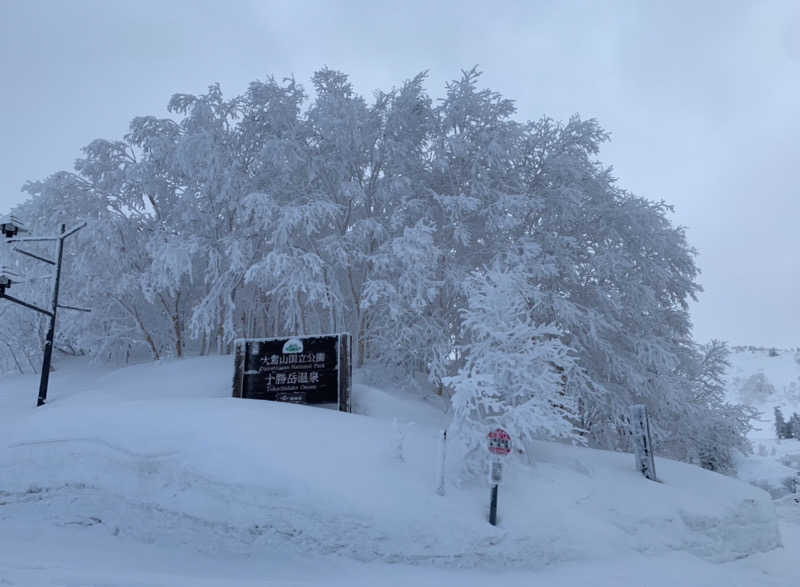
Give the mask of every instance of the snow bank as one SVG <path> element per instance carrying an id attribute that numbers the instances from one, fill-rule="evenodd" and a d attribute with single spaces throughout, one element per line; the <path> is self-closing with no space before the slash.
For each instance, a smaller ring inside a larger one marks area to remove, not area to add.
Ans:
<path id="1" fill-rule="evenodd" d="M 781 441 L 774 439 L 764 439 L 757 441 L 755 454 L 746 457 L 740 456 L 736 463 L 738 478 L 770 492 L 773 498 L 780 498 L 794 492 L 796 483 L 800 483 L 800 441 L 793 439 L 785 439 Z M 800 486 L 796 489 L 800 492 Z"/>
<path id="2" fill-rule="evenodd" d="M 765 491 L 682 463 L 656 459 L 660 483 L 649 482 L 633 471 L 633 456 L 538 442 L 531 447 L 532 466 L 518 459 L 507 466 L 507 480 L 500 490 L 500 525 L 496 528 L 487 524 L 488 489 L 484 483 L 449 485 L 447 497 L 434 495 L 439 412 L 367 386 L 355 389 L 358 403 L 374 417 L 301 406 L 229 398 L 231 359 L 224 357 L 139 366 L 92 375 L 91 381 L 63 383 L 55 374 L 51 402 L 41 410 L 19 404 L 20 388 L 0 387 L 0 406 L 13 405 L 14 418 L 5 417 L 0 437 L 0 513 L 4 533 L 21 536 L 43 527 L 72 528 L 105 535 L 109 539 L 222 554 L 294 557 L 309 554 L 336 554 L 363 561 L 401 562 L 464 567 L 543 567 L 558 563 L 610 559 L 629 553 L 687 552 L 711 561 L 725 561 L 772 549 L 780 544 L 774 508 Z M 403 425 L 413 418 L 398 459 L 398 426 L 387 419 L 393 412 Z M 457 477 L 453 458 L 448 479 Z"/>

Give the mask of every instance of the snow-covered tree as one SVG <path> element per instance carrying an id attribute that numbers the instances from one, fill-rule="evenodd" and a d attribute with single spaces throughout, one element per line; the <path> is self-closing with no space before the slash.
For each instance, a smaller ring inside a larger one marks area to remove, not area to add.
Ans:
<path id="1" fill-rule="evenodd" d="M 774 386 L 762 371 L 760 371 L 748 377 L 742 384 L 739 390 L 740 400 L 745 404 L 761 403 L 767 400 L 776 391 Z"/>
<path id="2" fill-rule="evenodd" d="M 785 429 L 786 423 L 783 416 L 782 412 L 779 407 L 774 407 L 774 417 L 776 436 L 777 439 L 781 439 L 785 438 Z"/>
<path id="3" fill-rule="evenodd" d="M 792 417 L 790 419 L 786 424 L 786 428 L 789 430 L 784 434 L 788 438 L 792 438 L 800 440 L 800 417 L 797 413 L 793 413 Z"/>
<path id="4" fill-rule="evenodd" d="M 736 451 L 743 454 L 752 454 L 752 446 L 746 436 L 752 428 L 751 421 L 758 416 L 758 412 L 749 406 L 732 404 L 725 401 L 725 374 L 729 366 L 729 349 L 723 341 L 713 340 L 706 346 L 698 350 L 698 359 L 691 392 L 686 399 L 691 403 L 683 418 L 682 425 L 673 432 L 673 438 L 683 436 L 688 439 L 676 444 L 679 448 L 676 456 L 696 462 L 705 468 L 718 472 L 729 473 L 735 470 L 734 455 Z"/>
<path id="5" fill-rule="evenodd" d="M 138 116 L 120 141 L 99 139 L 86 146 L 74 169 L 27 185 L 31 198 L 15 211 L 38 232 L 51 232 L 62 222 L 90 222 L 66 248 L 64 289 L 94 310 L 90 316 L 60 314 L 57 347 L 113 361 L 227 351 L 234 337 L 351 331 L 357 365 L 374 361 L 410 379 L 422 373 L 441 393 L 452 394 L 455 419 L 467 436 L 484 437 L 488 426 L 501 422 L 523 437 L 556 436 L 614 449 L 629 448 L 628 415 L 632 403 L 647 404 L 656 451 L 719 468 L 728 466 L 730 450 L 743 449 L 748 412 L 725 403 L 720 390 L 721 346 L 700 350 L 692 340 L 688 304 L 699 290 L 694 255 L 683 229 L 672 224 L 670 206 L 628 193 L 596 158 L 608 134 L 595 120 L 573 117 L 562 123 L 546 118 L 530 122 L 516 120 L 513 101 L 481 85 L 480 72 L 471 68 L 444 86 L 444 98 L 435 103 L 424 89 L 424 73 L 366 99 L 358 94 L 346 74 L 325 68 L 314 74 L 309 94 L 294 79 L 254 81 L 242 96 L 225 97 L 217 83 L 201 95 L 177 94 L 169 101 L 169 117 Z M 42 344 L 40 318 L 7 308 L 3 326 L 23 333 L 16 347 L 0 350 L 6 368 L 23 371 Z M 31 282 L 30 296 L 47 296 Z"/>
<path id="6" fill-rule="evenodd" d="M 465 285 L 468 306 L 462 311 L 464 338 L 471 342 L 462 346 L 464 363 L 459 372 L 445 381 L 454 388 L 453 403 L 453 429 L 463 437 L 474 455 L 484 454 L 486 432 L 492 427 L 501 426 L 522 442 L 541 437 L 577 438 L 573 419 L 576 409 L 575 398 L 566 392 L 566 379 L 575 368 L 575 361 L 561 340 L 562 332 L 553 324 L 537 322 L 534 311 L 545 295 L 538 288 L 532 275 L 548 269 L 536 264 L 537 254 L 529 249 L 525 255 L 526 264 L 520 263 L 517 254 L 503 264 L 498 260 L 491 267 L 470 274 Z"/>

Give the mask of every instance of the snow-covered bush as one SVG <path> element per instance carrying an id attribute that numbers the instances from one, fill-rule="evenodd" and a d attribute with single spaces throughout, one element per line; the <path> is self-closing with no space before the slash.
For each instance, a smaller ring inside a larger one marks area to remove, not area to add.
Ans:
<path id="1" fill-rule="evenodd" d="M 476 461 L 467 464 L 480 470 L 481 456 L 485 453 L 486 435 L 489 428 L 502 427 L 518 442 L 544 437 L 578 439 L 574 424 L 570 419 L 576 412 L 576 401 L 567 393 L 565 381 L 575 366 L 568 348 L 561 341 L 561 333 L 555 325 L 538 323 L 534 317 L 534 310 L 542 301 L 542 294 L 527 279 L 527 267 L 519 264 L 506 268 L 497 263 L 490 268 L 474 272 L 465 283 L 468 307 L 463 311 L 464 338 L 471 341 L 462 347 L 465 362 L 456 376 L 445 378 L 445 383 L 453 388 L 453 430 L 462 436 Z"/>
<path id="2" fill-rule="evenodd" d="M 683 403 L 672 413 L 677 420 L 662 440 L 663 450 L 677 458 L 696 463 L 705 468 L 722 473 L 732 473 L 735 469 L 735 453 L 752 454 L 752 446 L 746 435 L 752 429 L 751 422 L 759 413 L 754 409 L 743 404 L 730 404 L 725 401 L 725 373 L 728 367 L 729 349 L 724 342 L 713 340 L 708 345 L 694 349 L 694 353 L 688 356 L 689 363 L 685 367 L 684 384 L 687 388 Z"/>
<path id="3" fill-rule="evenodd" d="M 763 372 L 760 371 L 753 374 L 742 382 L 739 391 L 740 400 L 746 404 L 762 403 L 775 393 L 776 389 Z"/>

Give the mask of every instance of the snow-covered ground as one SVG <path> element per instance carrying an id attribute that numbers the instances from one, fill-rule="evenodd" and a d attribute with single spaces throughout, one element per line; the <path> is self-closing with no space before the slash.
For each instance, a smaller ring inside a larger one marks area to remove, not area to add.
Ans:
<path id="1" fill-rule="evenodd" d="M 530 463 L 518 454 L 510 461 L 500 495 L 500 526 L 487 524 L 488 489 L 485 482 L 457 483 L 457 446 L 451 446 L 446 497 L 435 495 L 438 433 L 446 418 L 437 397 L 357 383 L 353 400 L 359 414 L 344 414 L 326 409 L 230 398 L 231 357 L 212 357 L 134 366 L 118 370 L 91 367 L 80 361 L 62 363 L 52 379 L 48 406 L 34 409 L 36 386 L 34 377 L 10 377 L 0 384 L 0 585 L 162 585 L 483 585 L 495 580 L 510 585 L 798 585 L 800 574 L 793 555 L 800 549 L 800 507 L 789 497 L 773 502 L 767 493 L 748 484 L 666 459 L 655 460 L 660 483 L 649 482 L 634 471 L 632 456 L 541 442 L 529 447 Z"/>
<path id="2" fill-rule="evenodd" d="M 761 413 L 760 420 L 750 435 L 754 449 L 753 455 L 740 459 L 737 463 L 739 477 L 766 489 L 776 497 L 787 496 L 793 489 L 793 479 L 800 481 L 800 440 L 792 439 L 777 440 L 775 428 L 774 409 L 778 406 L 787 420 L 795 413 L 800 413 L 800 352 L 794 350 L 740 349 L 733 351 L 730 358 L 731 366 L 727 375 L 727 392 L 729 401 L 751 405 Z"/>

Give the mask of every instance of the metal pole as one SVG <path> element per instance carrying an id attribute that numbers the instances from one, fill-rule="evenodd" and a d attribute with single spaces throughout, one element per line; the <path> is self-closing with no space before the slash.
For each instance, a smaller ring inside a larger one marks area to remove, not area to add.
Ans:
<path id="1" fill-rule="evenodd" d="M 441 496 L 444 496 L 446 491 L 445 482 L 446 458 L 446 453 L 447 429 L 443 430 L 440 438 L 439 449 L 439 459 L 438 482 L 436 493 Z"/>
<path id="2" fill-rule="evenodd" d="M 496 526 L 497 518 L 497 512 L 498 490 L 498 484 L 494 483 L 496 484 L 492 484 L 491 495 L 490 507 L 489 518 L 489 523 L 494 526 Z"/>
<path id="3" fill-rule="evenodd" d="M 52 308 L 50 323 L 46 338 L 41 375 L 37 404 L 37 407 L 46 403 L 54 338 L 60 279 L 62 265 L 63 251 L 64 235 L 66 231 L 66 224 L 61 224 L 61 235 L 58 241 L 56 268 L 53 293 Z"/>

